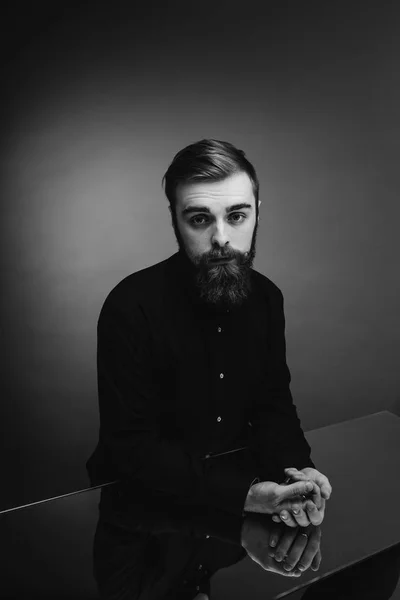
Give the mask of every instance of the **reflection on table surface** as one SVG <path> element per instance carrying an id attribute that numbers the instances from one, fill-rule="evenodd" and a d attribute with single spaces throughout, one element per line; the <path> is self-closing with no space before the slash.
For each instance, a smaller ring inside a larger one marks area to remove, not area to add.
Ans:
<path id="1" fill-rule="evenodd" d="M 252 553 L 259 561 L 252 560 L 241 544 L 242 521 L 240 517 L 202 506 L 188 505 L 160 494 L 135 487 L 113 485 L 1 514 L 2 570 L 0 584 L 0 598 L 119 598 L 192 600 L 201 591 L 208 593 L 210 600 L 269 599 L 296 596 L 296 591 L 318 580 L 332 580 L 333 574 L 400 543 L 400 522 L 396 510 L 400 488 L 400 419 L 388 411 L 306 433 L 316 467 L 329 476 L 333 489 L 320 530 L 321 565 L 317 572 L 309 569 L 299 577 L 289 577 L 279 573 L 284 568 L 267 557 L 269 535 L 276 526 L 284 533 L 288 526 L 274 524 L 268 515 L 250 515 L 252 530 Z M 101 519 L 97 509 L 101 498 Z"/>

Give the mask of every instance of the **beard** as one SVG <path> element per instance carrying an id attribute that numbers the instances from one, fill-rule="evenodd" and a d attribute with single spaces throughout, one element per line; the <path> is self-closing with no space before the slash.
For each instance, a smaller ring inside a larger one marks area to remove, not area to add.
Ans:
<path id="1" fill-rule="evenodd" d="M 252 237 L 250 250 L 243 253 L 228 247 L 224 249 L 216 248 L 207 253 L 196 255 L 187 252 L 174 217 L 173 218 L 173 226 L 180 251 L 189 259 L 194 267 L 194 275 L 193 282 L 201 300 L 207 304 L 219 307 L 228 308 L 241 306 L 249 296 L 252 290 L 251 277 L 251 271 L 255 257 L 257 232 L 258 226 L 257 217 Z M 230 262 L 218 264 L 211 261 L 221 258 L 234 259 Z"/>

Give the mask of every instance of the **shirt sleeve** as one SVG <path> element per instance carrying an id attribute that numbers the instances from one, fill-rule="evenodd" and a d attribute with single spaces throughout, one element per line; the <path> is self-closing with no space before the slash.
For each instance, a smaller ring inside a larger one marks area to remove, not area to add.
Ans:
<path id="1" fill-rule="evenodd" d="M 108 477 L 169 494 L 176 495 L 188 502 L 205 503 L 234 514 L 241 515 L 250 485 L 255 473 L 216 460 L 206 460 L 193 456 L 180 440 L 167 439 L 161 435 L 157 417 L 162 403 L 162 386 L 155 376 L 149 331 L 144 314 L 139 304 L 129 309 L 129 314 L 107 298 L 99 317 L 97 331 L 97 365 L 100 420 L 100 440 L 94 456 L 89 459 L 87 466 L 92 485 L 96 485 L 96 472 L 101 472 L 101 464 L 107 456 Z"/>
<path id="2" fill-rule="evenodd" d="M 304 435 L 290 389 L 291 376 L 286 360 L 284 301 L 282 292 L 276 287 L 270 295 L 270 302 L 268 336 L 268 343 L 269 347 L 263 383 L 260 387 L 260 396 L 254 399 L 251 419 L 252 427 L 251 446 L 259 461 L 261 469 L 259 473 L 263 479 L 271 479 L 279 483 L 285 479 L 284 468 L 293 467 L 300 469 L 307 466 L 315 467 L 311 457 L 311 449 Z"/>

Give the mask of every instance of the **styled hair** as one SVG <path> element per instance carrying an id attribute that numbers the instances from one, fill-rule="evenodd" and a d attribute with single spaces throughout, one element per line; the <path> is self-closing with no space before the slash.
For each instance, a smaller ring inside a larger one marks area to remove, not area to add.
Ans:
<path id="1" fill-rule="evenodd" d="M 251 181 L 255 198 L 256 215 L 258 212 L 259 183 L 255 169 L 245 156 L 244 151 L 238 149 L 230 143 L 214 139 L 203 139 L 184 148 L 177 153 L 163 177 L 162 182 L 166 196 L 175 215 L 176 203 L 176 189 L 179 184 L 184 183 L 206 181 L 220 181 L 238 172 L 246 172 Z"/>

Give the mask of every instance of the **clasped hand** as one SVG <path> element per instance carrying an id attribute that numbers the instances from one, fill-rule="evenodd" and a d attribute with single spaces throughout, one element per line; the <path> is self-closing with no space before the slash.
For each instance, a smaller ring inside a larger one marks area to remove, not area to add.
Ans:
<path id="1" fill-rule="evenodd" d="M 304 499 L 303 497 L 293 498 L 289 507 L 280 509 L 279 514 L 274 514 L 272 518 L 275 523 L 283 522 L 290 527 L 295 527 L 299 526 L 306 527 L 311 524 L 316 525 L 320 525 L 324 518 L 326 500 L 330 498 L 332 492 L 332 488 L 327 477 L 314 468 L 308 467 L 298 470 L 295 468 L 286 468 L 285 473 L 292 483 L 299 481 L 311 481 L 313 484 L 313 489 L 308 498 Z M 289 485 L 285 482 L 280 485 Z"/>
<path id="2" fill-rule="evenodd" d="M 263 516 L 258 516 L 249 513 L 244 520 L 242 528 L 241 544 L 251 559 L 264 569 L 288 577 L 298 577 L 305 571 L 310 568 L 315 571 L 319 568 L 321 561 L 321 553 L 320 549 L 321 533 L 320 527 L 309 526 L 308 528 L 288 528 L 281 524 L 268 523 Z"/>

